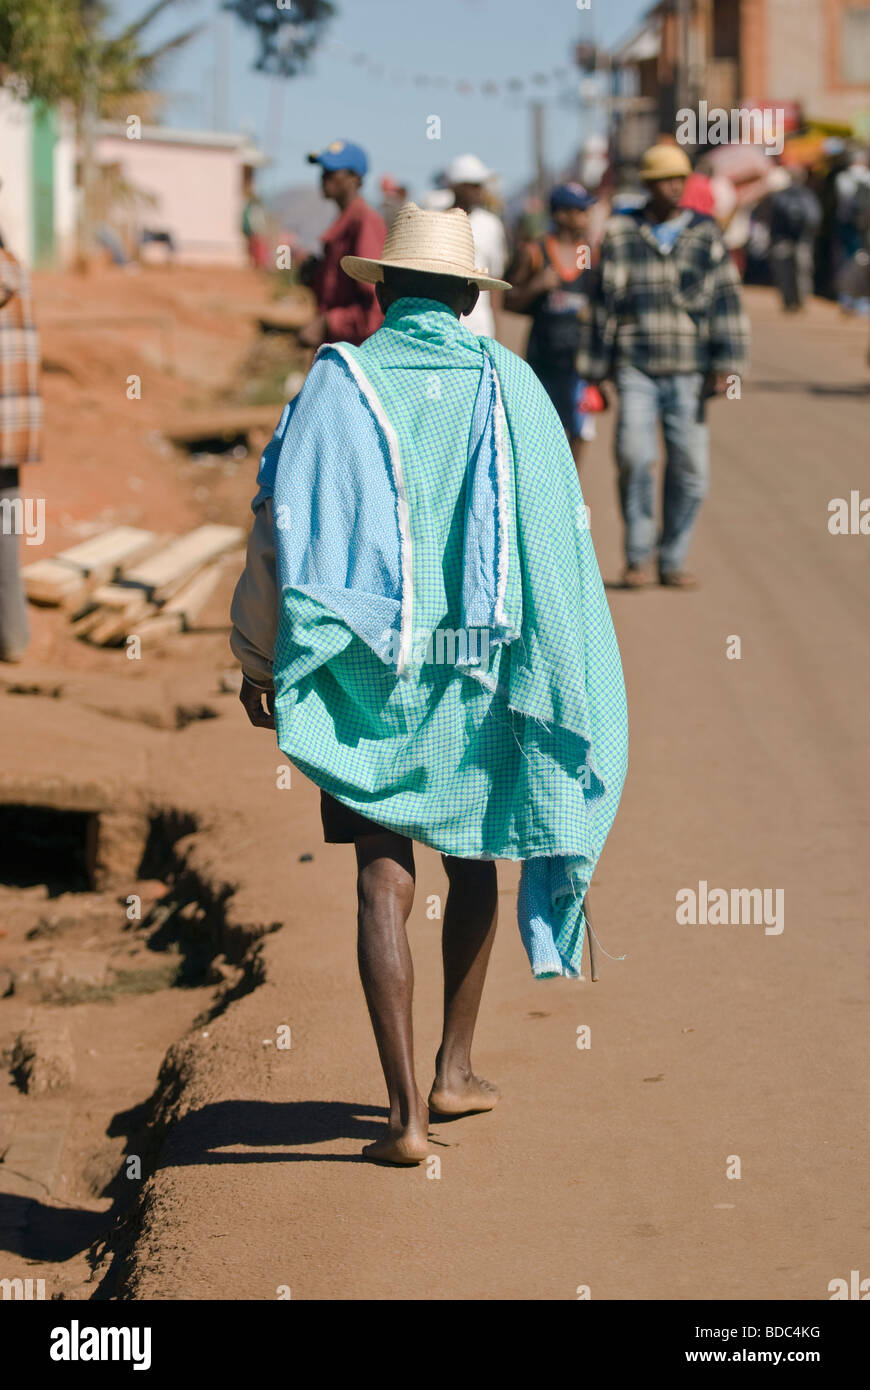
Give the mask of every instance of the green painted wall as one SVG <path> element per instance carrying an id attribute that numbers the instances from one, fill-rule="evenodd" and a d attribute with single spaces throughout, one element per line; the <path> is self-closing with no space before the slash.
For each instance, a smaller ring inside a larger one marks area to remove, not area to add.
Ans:
<path id="1" fill-rule="evenodd" d="M 33 259 L 36 267 L 53 264 L 55 253 L 54 220 L 54 148 L 57 140 L 56 119 L 54 111 L 40 103 L 34 103 L 32 110 L 32 175 Z"/>

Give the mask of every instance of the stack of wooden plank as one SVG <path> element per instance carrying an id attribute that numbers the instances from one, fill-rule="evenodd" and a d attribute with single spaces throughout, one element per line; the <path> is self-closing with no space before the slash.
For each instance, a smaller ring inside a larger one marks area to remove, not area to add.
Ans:
<path id="1" fill-rule="evenodd" d="M 156 548 L 161 540 L 155 533 L 131 527 L 121 526 L 104 532 L 51 558 L 37 561 L 23 568 L 27 596 L 32 602 L 52 606 L 67 606 L 79 602 L 95 584 L 113 577 L 124 564 L 137 561 Z"/>
<path id="2" fill-rule="evenodd" d="M 189 411 L 165 423 L 162 432 L 172 443 L 192 450 L 199 445 L 209 444 L 213 446 L 245 437 L 250 448 L 252 437 L 271 436 L 281 416 L 283 407 L 274 404 L 257 406 L 232 406 L 195 412 Z"/>
<path id="3" fill-rule="evenodd" d="M 208 523 L 181 537 L 163 537 L 133 528 L 118 527 L 46 561 L 37 562 L 23 570 L 28 595 L 33 601 L 70 607 L 76 635 L 98 645 L 116 645 L 135 633 L 144 645 L 156 643 L 172 633 L 190 629 L 222 577 L 223 564 L 244 540 L 241 528 Z"/>

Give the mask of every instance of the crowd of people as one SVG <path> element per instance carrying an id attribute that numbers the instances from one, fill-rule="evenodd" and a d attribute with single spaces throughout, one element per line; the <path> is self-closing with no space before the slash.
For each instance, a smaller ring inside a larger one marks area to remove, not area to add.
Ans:
<path id="1" fill-rule="evenodd" d="M 526 357 L 553 404 L 579 468 L 584 447 L 596 435 L 595 419 L 616 391 L 619 407 L 616 447 L 620 499 L 625 527 L 625 586 L 640 589 L 656 577 L 666 587 L 688 588 L 696 582 L 685 566 L 692 527 L 709 479 L 706 400 L 725 391 L 728 379 L 745 371 L 749 330 L 740 302 L 739 275 L 712 210 L 709 178 L 696 171 L 677 142 L 661 141 L 646 153 L 639 168 L 641 197 L 611 196 L 606 187 L 594 192 L 574 180 L 557 184 L 549 194 L 549 227 L 526 215 L 511 241 L 492 203 L 492 171 L 474 154 L 462 154 L 447 167 L 440 186 L 423 199 L 428 211 L 462 210 L 469 220 L 478 268 L 506 281 L 506 290 L 484 289 L 462 321 L 474 333 L 497 340 L 502 309 L 530 318 Z M 322 252 L 302 266 L 302 278 L 315 292 L 318 313 L 301 331 L 301 342 L 311 347 L 342 340 L 359 346 L 382 322 L 373 287 L 342 272 L 343 257 L 379 255 L 387 232 L 386 222 L 361 194 L 368 157 L 351 142 L 336 141 L 309 159 L 320 165 L 323 194 L 337 203 L 338 217 L 322 238 Z M 662 525 L 655 521 L 653 475 L 660 423 L 667 452 Z M 600 201 L 609 201 L 615 216 L 600 215 Z"/>
<path id="2" fill-rule="evenodd" d="M 870 170 L 865 149 L 828 138 L 811 165 L 759 155 L 741 162 L 741 151 L 701 151 L 693 163 L 672 135 L 662 135 L 630 178 L 610 167 L 597 146 L 582 168 L 594 168 L 595 187 L 567 179 L 551 189 L 545 210 L 530 197 L 509 233 L 500 215 L 493 172 L 475 153 L 457 156 L 419 202 L 428 211 L 462 210 L 469 216 L 477 265 L 508 282 L 507 290 L 482 292 L 464 322 L 475 333 L 497 339 L 502 309 L 530 319 L 526 357 L 556 409 L 579 469 L 584 449 L 596 434 L 596 416 L 614 401 L 619 409 L 615 440 L 618 486 L 625 531 L 625 586 L 644 587 L 656 576 L 664 586 L 686 588 L 697 583 L 685 565 L 694 520 L 709 483 L 706 405 L 747 369 L 749 327 L 741 305 L 740 281 L 772 283 L 786 312 L 800 312 L 814 291 L 836 299 L 844 313 L 870 316 Z M 323 238 L 322 252 L 303 268 L 303 278 L 316 292 L 319 312 L 300 337 L 310 347 L 341 339 L 360 344 L 382 321 L 373 289 L 344 275 L 339 267 L 344 254 L 376 255 L 408 190 L 390 176 L 381 181 L 383 217 L 361 194 L 368 157 L 351 142 L 336 141 L 310 159 L 321 166 L 323 193 L 338 206 L 339 216 Z M 657 425 L 663 434 L 666 458 L 663 515 L 657 526 L 653 510 Z"/>

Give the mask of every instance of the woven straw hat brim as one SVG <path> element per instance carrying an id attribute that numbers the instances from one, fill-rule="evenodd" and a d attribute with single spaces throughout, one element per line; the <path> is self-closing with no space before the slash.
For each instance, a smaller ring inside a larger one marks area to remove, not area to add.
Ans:
<path id="1" fill-rule="evenodd" d="M 379 283 L 383 281 L 383 267 L 394 267 L 429 274 L 455 277 L 473 283 L 483 290 L 511 289 L 510 283 L 481 273 L 458 262 L 427 258 L 405 257 L 376 260 L 349 255 L 341 259 L 341 267 L 351 278 L 366 283 Z"/>

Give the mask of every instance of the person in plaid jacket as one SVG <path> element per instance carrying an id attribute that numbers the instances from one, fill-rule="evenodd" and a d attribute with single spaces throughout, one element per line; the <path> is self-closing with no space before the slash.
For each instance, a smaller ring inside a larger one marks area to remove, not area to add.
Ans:
<path id="1" fill-rule="evenodd" d="M 713 218 L 680 206 L 691 164 L 678 145 L 660 144 L 644 154 L 639 171 L 649 194 L 645 206 L 613 217 L 606 228 L 592 297 L 592 314 L 577 360 L 577 372 L 596 384 L 611 378 L 619 396 L 616 448 L 620 501 L 625 525 L 625 586 L 635 588 L 649 584 L 655 554 L 661 584 L 686 589 L 697 583 L 684 567 L 693 525 L 709 484 L 709 443 L 705 412 L 706 398 L 726 392 L 730 379 L 741 376 L 747 366 L 749 330 L 741 302 L 739 278 Z M 653 475 L 659 422 L 664 436 L 666 455 L 662 527 L 656 532 Z"/>
<path id="2" fill-rule="evenodd" d="M 26 602 L 19 568 L 19 539 L 14 522 L 18 503 L 20 465 L 39 461 L 42 407 L 38 378 L 40 357 L 38 336 L 32 313 L 28 273 L 0 239 L 0 661 L 18 661 L 23 654 L 29 639 Z"/>

